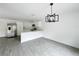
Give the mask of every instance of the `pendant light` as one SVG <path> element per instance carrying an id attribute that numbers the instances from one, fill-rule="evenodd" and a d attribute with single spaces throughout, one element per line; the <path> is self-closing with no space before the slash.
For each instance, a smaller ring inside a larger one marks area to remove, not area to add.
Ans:
<path id="1" fill-rule="evenodd" d="M 58 22 L 59 20 L 59 15 L 54 13 L 52 15 L 52 9 L 53 3 L 50 3 L 51 9 L 51 14 L 47 14 L 47 16 L 45 16 L 45 21 L 48 22 Z"/>

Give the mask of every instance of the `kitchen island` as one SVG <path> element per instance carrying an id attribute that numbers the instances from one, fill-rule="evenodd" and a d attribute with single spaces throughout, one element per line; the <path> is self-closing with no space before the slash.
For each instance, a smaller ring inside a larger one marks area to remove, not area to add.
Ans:
<path id="1" fill-rule="evenodd" d="M 26 42 L 30 40 L 33 40 L 38 38 L 43 37 L 43 32 L 41 31 L 29 31 L 27 32 L 25 31 L 21 33 L 21 43 Z"/>

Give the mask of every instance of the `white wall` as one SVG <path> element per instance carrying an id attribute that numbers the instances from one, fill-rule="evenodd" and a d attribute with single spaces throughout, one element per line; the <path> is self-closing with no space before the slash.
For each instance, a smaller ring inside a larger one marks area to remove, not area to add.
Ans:
<path id="1" fill-rule="evenodd" d="M 69 5 L 70 7 L 71 8 L 72 5 L 72 9 L 71 10 L 69 9 L 66 12 L 63 12 L 63 11 L 60 12 L 60 11 L 57 10 L 59 12 L 59 16 L 60 16 L 60 21 L 56 23 L 53 23 L 53 22 L 52 23 L 47 23 L 45 21 L 43 21 L 43 26 L 44 28 L 43 29 L 44 29 L 44 35 L 45 35 L 45 37 L 50 38 L 50 39 L 72 46 L 79 48 L 79 11 L 78 8 L 75 8 L 75 9 L 73 8 L 73 4 Z M 63 8 L 59 10 L 62 10 Z M 77 5 L 75 6 L 76 7 Z M 63 4 L 62 4 L 63 5 Z M 65 7 L 65 6 L 64 6 Z M 73 9 L 74 9 L 74 10 Z"/>
<path id="2" fill-rule="evenodd" d="M 33 21 L 35 22 L 31 21 L 27 21 L 23 22 L 23 31 L 27 31 L 26 32 L 31 30 L 32 28 L 32 24 L 35 24 L 37 29 L 40 30 L 42 26 L 41 21 Z"/>
<path id="3" fill-rule="evenodd" d="M 20 35 L 23 30 L 23 27 L 22 22 L 13 20 L 5 19 L 0 18 L 0 37 L 6 37 L 7 31 L 7 23 L 16 23 L 17 25 L 17 35 Z"/>
<path id="4" fill-rule="evenodd" d="M 6 34 L 6 23 L 2 21 L 1 22 L 2 18 L 0 21 L 0 37 L 4 37 Z"/>
<path id="5" fill-rule="evenodd" d="M 15 22 L 17 23 L 17 35 L 21 35 L 21 33 L 23 30 L 23 22 L 19 21 Z"/>
<path id="6" fill-rule="evenodd" d="M 31 28 L 32 30 L 32 24 L 37 24 L 35 22 L 31 22 L 27 21 L 29 22 L 26 21 L 24 22 L 23 23 L 23 30 L 26 31 L 30 31 Z"/>

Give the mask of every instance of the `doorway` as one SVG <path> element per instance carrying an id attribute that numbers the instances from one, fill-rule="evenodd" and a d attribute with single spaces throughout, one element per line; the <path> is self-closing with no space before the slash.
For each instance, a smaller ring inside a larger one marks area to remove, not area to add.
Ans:
<path id="1" fill-rule="evenodd" d="M 15 23 L 8 23 L 7 26 L 7 37 L 16 37 L 17 35 L 17 24 Z"/>

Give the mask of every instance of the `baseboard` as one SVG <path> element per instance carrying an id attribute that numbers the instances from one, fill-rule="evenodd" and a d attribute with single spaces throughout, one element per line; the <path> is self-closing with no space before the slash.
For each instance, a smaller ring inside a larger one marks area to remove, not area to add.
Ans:
<path id="1" fill-rule="evenodd" d="M 65 43 L 55 40 L 52 39 L 55 39 L 47 36 L 44 36 L 44 38 L 46 38 L 50 40 L 52 40 L 59 43 L 69 46 L 71 46 L 71 47 L 79 49 L 79 48 L 76 47 Z"/>

